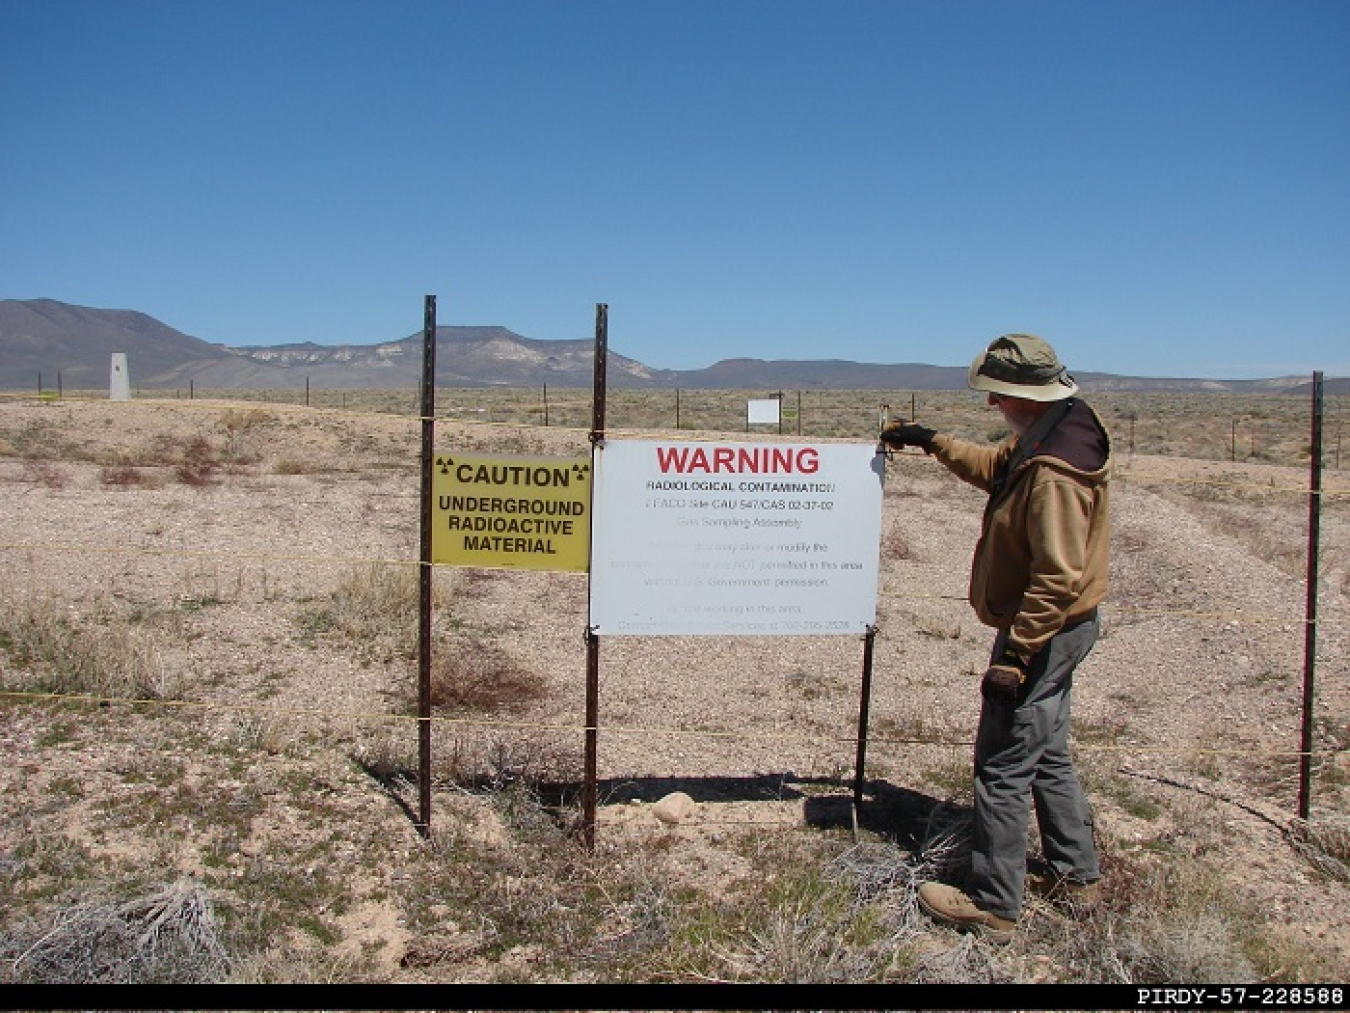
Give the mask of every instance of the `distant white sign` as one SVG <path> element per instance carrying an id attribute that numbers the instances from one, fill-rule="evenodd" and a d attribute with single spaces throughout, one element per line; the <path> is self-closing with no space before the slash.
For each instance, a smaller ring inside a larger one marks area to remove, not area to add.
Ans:
<path id="1" fill-rule="evenodd" d="M 600 635 L 799 635 L 862 634 L 875 623 L 884 466 L 873 445 L 814 445 L 607 441 L 597 453 L 593 510 L 590 621 Z"/>
<path id="2" fill-rule="evenodd" d="M 109 394 L 110 400 L 122 401 L 130 399 L 130 384 L 127 359 L 126 353 L 116 353 L 111 353 L 110 368 L 110 381 Z"/>
<path id="3" fill-rule="evenodd" d="M 751 424 L 776 424 L 780 422 L 780 409 L 781 403 L 779 399 L 756 399 L 747 402 L 747 421 Z"/>

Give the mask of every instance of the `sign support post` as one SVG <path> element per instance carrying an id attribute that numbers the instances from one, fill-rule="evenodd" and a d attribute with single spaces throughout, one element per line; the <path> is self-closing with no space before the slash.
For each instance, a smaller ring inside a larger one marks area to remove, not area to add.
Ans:
<path id="1" fill-rule="evenodd" d="M 433 580 L 432 555 L 433 480 L 436 328 L 436 295 L 426 295 L 424 307 L 423 363 L 421 399 L 421 504 L 419 572 L 418 703 L 419 753 L 419 814 L 416 829 L 424 836 L 429 836 L 431 815 L 432 742 L 431 731 L 431 619 Z"/>
<path id="2" fill-rule="evenodd" d="M 588 594 L 585 738 L 585 764 L 583 794 L 584 841 L 588 849 L 594 849 L 597 806 L 598 697 L 599 693 L 599 635 L 591 620 Z M 592 474 L 597 474 L 595 456 L 602 451 L 605 428 L 607 347 L 607 304 L 596 303 L 592 425 L 589 437 L 592 447 Z M 592 565 L 593 551 L 592 547 L 588 552 L 588 580 L 593 580 Z M 592 508 L 590 512 L 593 524 L 594 512 L 594 481 L 591 485 Z"/>
<path id="3" fill-rule="evenodd" d="M 855 828 L 856 827 L 857 811 L 862 802 L 866 751 L 869 720 L 871 686 L 873 667 L 874 644 L 877 631 L 877 625 L 868 625 L 865 634 L 859 711 L 853 799 Z"/>

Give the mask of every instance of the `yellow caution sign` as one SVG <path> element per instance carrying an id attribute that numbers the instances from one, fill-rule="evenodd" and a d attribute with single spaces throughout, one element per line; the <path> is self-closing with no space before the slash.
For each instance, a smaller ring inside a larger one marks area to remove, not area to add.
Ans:
<path id="1" fill-rule="evenodd" d="M 432 562 L 464 566 L 586 572 L 589 557 L 591 466 L 589 458 L 504 457 L 452 453 L 436 456 L 433 483 Z"/>

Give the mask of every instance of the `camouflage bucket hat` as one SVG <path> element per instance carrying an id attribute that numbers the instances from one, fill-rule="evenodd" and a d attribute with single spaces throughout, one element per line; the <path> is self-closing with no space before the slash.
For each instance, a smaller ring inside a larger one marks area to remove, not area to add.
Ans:
<path id="1" fill-rule="evenodd" d="M 1066 399 L 1077 392 L 1078 386 L 1060 362 L 1053 348 L 1041 338 L 1026 334 L 1007 334 L 996 339 L 972 361 L 968 373 L 968 384 L 972 389 L 1035 401 L 1046 402 Z"/>

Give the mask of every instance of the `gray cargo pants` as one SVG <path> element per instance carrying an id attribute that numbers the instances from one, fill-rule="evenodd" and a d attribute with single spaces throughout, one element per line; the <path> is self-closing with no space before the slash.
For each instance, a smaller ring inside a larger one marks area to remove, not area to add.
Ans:
<path id="1" fill-rule="evenodd" d="M 1019 917 L 1023 899 L 1030 803 L 1034 805 L 1045 858 L 1058 875 L 1089 883 L 1100 877 L 1091 812 L 1068 752 L 1072 676 L 1077 665 L 1088 655 L 1099 634 L 1097 616 L 1059 633 L 1035 656 L 1021 699 L 1015 702 L 984 698 L 974 752 L 975 794 L 971 897 L 982 909 L 1013 921 Z M 999 632 L 990 657 L 1000 656 L 1007 633 Z"/>

